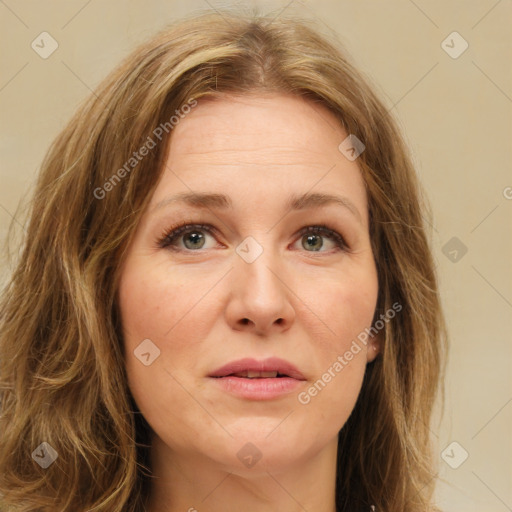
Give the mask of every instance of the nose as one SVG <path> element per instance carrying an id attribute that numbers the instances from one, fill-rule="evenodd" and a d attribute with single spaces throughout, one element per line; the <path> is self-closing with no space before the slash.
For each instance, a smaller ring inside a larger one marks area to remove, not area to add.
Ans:
<path id="1" fill-rule="evenodd" d="M 259 336 L 265 336 L 282 332 L 290 328 L 295 318 L 295 310 L 290 301 L 294 295 L 283 277 L 283 272 L 279 272 L 279 265 L 265 250 L 254 262 L 248 263 L 241 258 L 237 257 L 231 274 L 230 293 L 229 301 L 225 312 L 227 323 L 235 330 L 251 332 Z"/>

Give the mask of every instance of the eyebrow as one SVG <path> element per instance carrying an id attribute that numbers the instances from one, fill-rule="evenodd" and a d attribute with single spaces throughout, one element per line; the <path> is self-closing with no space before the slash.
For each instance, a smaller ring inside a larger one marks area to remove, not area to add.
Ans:
<path id="1" fill-rule="evenodd" d="M 322 193 L 306 193 L 301 195 L 294 195 L 289 198 L 286 205 L 286 210 L 301 210 L 327 206 L 332 204 L 342 206 L 348 210 L 362 223 L 362 217 L 359 211 L 353 203 L 347 197 Z M 209 209 L 231 209 L 233 205 L 231 199 L 224 194 L 210 193 L 184 192 L 169 197 L 157 203 L 153 209 L 157 210 L 178 202 L 184 203 L 190 206 L 195 207 Z"/>

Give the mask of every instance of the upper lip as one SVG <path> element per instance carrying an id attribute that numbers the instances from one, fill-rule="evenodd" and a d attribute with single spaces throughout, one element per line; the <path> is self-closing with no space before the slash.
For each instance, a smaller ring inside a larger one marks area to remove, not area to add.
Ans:
<path id="1" fill-rule="evenodd" d="M 294 365 L 287 361 L 276 357 L 272 357 L 260 361 L 250 358 L 239 359 L 228 363 L 212 372 L 209 376 L 212 377 L 222 377 L 237 373 L 246 371 L 265 372 L 275 371 L 282 375 L 284 375 L 299 380 L 306 380 L 303 375 Z"/>

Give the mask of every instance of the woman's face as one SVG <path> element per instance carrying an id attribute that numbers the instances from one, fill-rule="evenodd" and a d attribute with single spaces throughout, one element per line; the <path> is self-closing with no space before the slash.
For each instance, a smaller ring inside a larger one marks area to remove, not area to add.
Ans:
<path id="1" fill-rule="evenodd" d="M 233 472 L 284 469 L 326 451 L 335 452 L 337 436 L 355 405 L 367 363 L 377 355 L 375 342 L 361 343 L 356 337 L 371 325 L 377 298 L 377 276 L 370 241 L 365 187 L 358 165 L 344 156 L 337 147 L 348 137 L 330 111 L 297 97 L 274 94 L 244 96 L 202 101 L 174 126 L 164 173 L 137 230 L 123 265 L 119 293 L 129 385 L 138 406 L 155 433 L 154 442 L 172 458 L 219 464 Z M 171 233 L 173 226 L 186 224 L 190 227 Z"/>

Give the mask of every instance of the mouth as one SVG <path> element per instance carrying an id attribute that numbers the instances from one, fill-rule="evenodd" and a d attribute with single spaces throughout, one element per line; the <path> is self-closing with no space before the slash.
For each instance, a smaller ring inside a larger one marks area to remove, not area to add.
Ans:
<path id="1" fill-rule="evenodd" d="M 224 391 L 243 399 L 250 400 L 266 400 L 275 399 L 291 393 L 299 388 L 306 380 L 304 376 L 293 364 L 278 358 L 269 358 L 262 361 L 251 359 L 243 359 L 231 362 L 216 370 L 209 375 L 213 382 Z"/>
<path id="2" fill-rule="evenodd" d="M 209 376 L 215 378 L 233 377 L 251 379 L 260 379 L 291 378 L 297 380 L 305 380 L 303 374 L 291 363 L 282 359 L 276 358 L 270 358 L 260 361 L 253 359 L 246 358 L 230 362 L 214 371 Z"/>
<path id="3" fill-rule="evenodd" d="M 247 370 L 247 371 L 232 373 L 228 375 L 224 376 L 218 376 L 213 378 L 234 377 L 245 378 L 252 379 L 273 378 L 277 378 L 290 377 L 286 374 L 283 374 L 276 371 L 258 372 L 260 371 L 251 371 Z"/>

